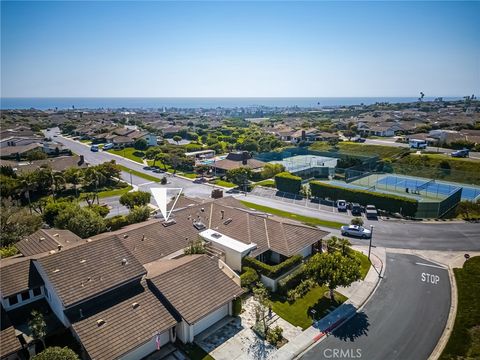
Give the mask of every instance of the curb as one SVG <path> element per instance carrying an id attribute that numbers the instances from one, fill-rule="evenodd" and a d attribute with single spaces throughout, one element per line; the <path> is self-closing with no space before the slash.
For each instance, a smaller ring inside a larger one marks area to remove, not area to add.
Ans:
<path id="1" fill-rule="evenodd" d="M 448 271 L 450 280 L 451 294 L 451 302 L 449 315 L 443 333 L 438 341 L 436 346 L 428 358 L 428 360 L 434 360 L 438 359 L 441 355 L 447 344 L 453 329 L 457 311 L 458 303 L 458 296 L 456 282 L 454 274 L 452 269 L 448 264 Z"/>

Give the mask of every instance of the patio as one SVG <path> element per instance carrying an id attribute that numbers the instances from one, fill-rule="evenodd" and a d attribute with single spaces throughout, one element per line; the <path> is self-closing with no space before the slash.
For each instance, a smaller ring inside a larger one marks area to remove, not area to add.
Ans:
<path id="1" fill-rule="evenodd" d="M 196 337 L 195 342 L 217 360 L 223 360 L 236 359 L 240 360 L 261 359 L 268 359 L 276 352 L 276 348 L 260 338 L 249 328 L 255 324 L 255 301 L 251 295 L 243 304 L 243 312 L 237 317 L 230 317 L 221 322 L 216 326 L 200 334 Z M 273 312 L 272 315 L 267 321 L 270 327 L 279 326 L 283 329 L 283 336 L 289 341 L 302 332 L 301 328 L 292 325 Z"/>

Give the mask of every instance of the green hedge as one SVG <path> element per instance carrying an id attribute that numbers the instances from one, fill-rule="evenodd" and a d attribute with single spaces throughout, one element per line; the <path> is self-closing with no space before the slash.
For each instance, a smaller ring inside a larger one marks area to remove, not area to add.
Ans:
<path id="1" fill-rule="evenodd" d="M 256 259 L 251 257 L 247 257 L 243 258 L 243 266 L 252 268 L 256 270 L 260 274 L 270 278 L 274 279 L 278 277 L 288 271 L 302 262 L 302 255 L 295 255 L 276 265 L 269 265 L 262 262 Z"/>
<path id="2" fill-rule="evenodd" d="M 232 304 L 232 308 L 233 316 L 239 316 L 242 310 L 242 300 L 241 298 L 237 298 L 233 300 Z"/>
<path id="3" fill-rule="evenodd" d="M 401 213 L 402 215 L 415 217 L 418 207 L 418 203 L 416 200 L 405 197 L 357 189 L 353 189 L 336 186 L 316 181 L 310 181 L 310 187 L 312 196 L 320 198 L 329 198 L 333 200 L 343 199 L 347 201 L 360 203 L 362 205 L 374 205 L 379 209 L 392 213 Z"/>
<path id="4" fill-rule="evenodd" d="M 301 191 L 301 177 L 295 176 L 287 172 L 283 172 L 275 175 L 275 180 L 276 188 L 280 191 L 297 194 Z"/>
<path id="5" fill-rule="evenodd" d="M 254 268 L 248 267 L 244 267 L 243 270 L 244 272 L 240 275 L 241 285 L 244 288 L 251 289 L 259 279 L 259 277 L 257 273 Z"/>
<path id="6" fill-rule="evenodd" d="M 305 266 L 301 266 L 290 274 L 282 279 L 278 281 L 277 292 L 281 293 L 286 295 L 288 291 L 297 287 L 302 281 L 308 277 L 307 274 L 308 276 Z"/>
<path id="7" fill-rule="evenodd" d="M 130 224 L 129 220 L 128 220 L 127 216 L 122 215 L 118 215 L 110 218 L 105 219 L 105 222 L 106 228 L 110 230 L 110 231 L 114 231 L 119 229 Z"/>

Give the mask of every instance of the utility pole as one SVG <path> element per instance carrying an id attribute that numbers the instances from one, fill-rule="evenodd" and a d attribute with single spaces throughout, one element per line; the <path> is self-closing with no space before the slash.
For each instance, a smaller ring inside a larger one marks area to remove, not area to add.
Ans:
<path id="1" fill-rule="evenodd" d="M 370 229 L 371 233 L 369 243 L 368 258 L 370 261 L 371 250 L 373 234 L 374 226 L 372 225 L 370 225 Z"/>

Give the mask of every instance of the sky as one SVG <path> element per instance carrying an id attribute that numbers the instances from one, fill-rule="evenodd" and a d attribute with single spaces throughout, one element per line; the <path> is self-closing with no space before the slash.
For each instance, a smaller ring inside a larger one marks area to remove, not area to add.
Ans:
<path id="1" fill-rule="evenodd" d="M 428 96 L 462 96 L 480 92 L 480 2 L 237 2 L 195 2 L 61 1 L 47 2 L 1 1 L 1 97 L 338 97 L 417 96 L 421 90 Z"/>

